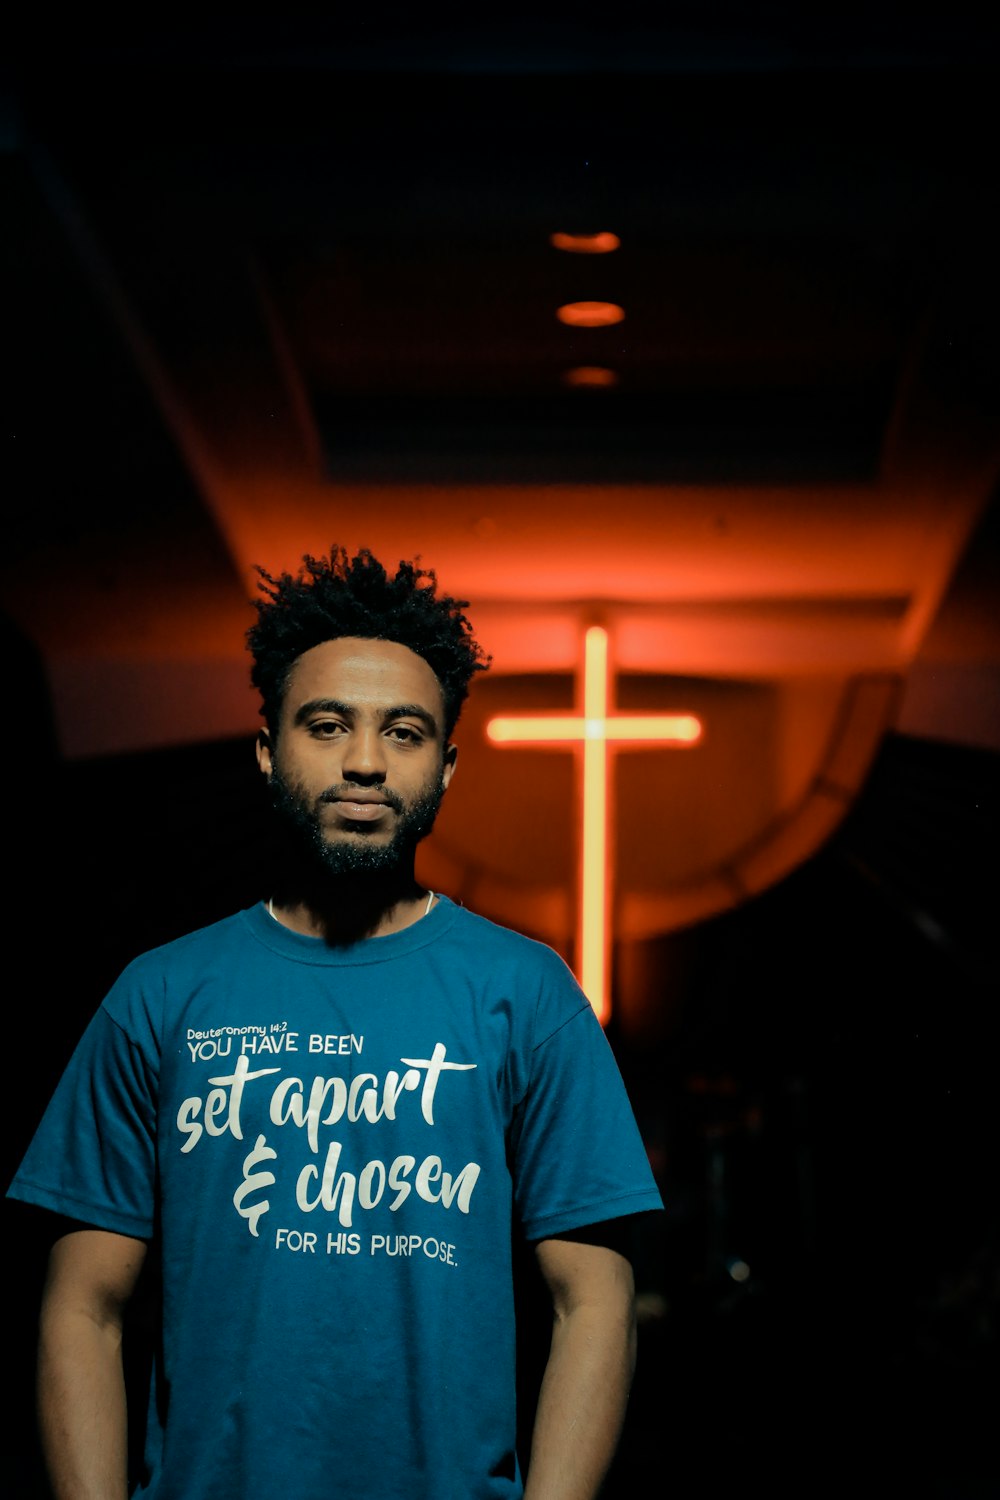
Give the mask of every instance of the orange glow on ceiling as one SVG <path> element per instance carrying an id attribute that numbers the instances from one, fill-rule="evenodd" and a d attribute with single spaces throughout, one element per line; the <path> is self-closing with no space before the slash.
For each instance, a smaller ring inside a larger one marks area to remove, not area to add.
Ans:
<path id="1" fill-rule="evenodd" d="M 498 746 L 583 746 L 580 819 L 581 837 L 578 882 L 576 953 L 578 979 L 603 1026 L 607 1024 L 611 1011 L 610 983 L 611 929 L 610 870 L 609 745 L 692 747 L 702 736 L 702 724 L 691 714 L 653 715 L 618 715 L 609 710 L 610 690 L 609 642 L 607 629 L 595 625 L 585 632 L 581 713 L 523 716 L 498 716 L 487 722 L 487 737 Z"/>
<path id="2" fill-rule="evenodd" d="M 612 232 L 605 231 L 594 233 L 575 233 L 555 232 L 550 237 L 550 244 L 556 249 L 567 252 L 585 254 L 607 254 L 620 248 L 620 238 Z"/>
<path id="3" fill-rule="evenodd" d="M 576 327 L 599 327 L 617 324 L 624 320 L 625 313 L 622 307 L 614 303 L 597 301 L 582 301 L 562 305 L 557 309 L 556 316 L 562 323 Z"/>
<path id="4" fill-rule="evenodd" d="M 619 376 L 616 371 L 609 368 L 597 366 L 579 366 L 566 370 L 562 378 L 564 383 L 574 387 L 607 388 L 615 386 L 619 383 Z"/>

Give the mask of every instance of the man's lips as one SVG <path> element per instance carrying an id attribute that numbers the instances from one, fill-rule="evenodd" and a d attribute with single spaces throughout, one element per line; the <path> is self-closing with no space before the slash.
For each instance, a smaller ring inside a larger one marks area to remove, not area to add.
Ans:
<path id="1" fill-rule="evenodd" d="M 341 817 L 351 821 L 362 822 L 372 822 L 380 820 L 389 810 L 400 811 L 384 791 L 358 789 L 347 791 L 332 791 L 324 795 L 323 802 L 334 806 Z"/>
<path id="2" fill-rule="evenodd" d="M 341 798 L 336 798 L 334 804 L 341 815 L 354 821 L 375 821 L 382 817 L 389 809 L 388 804 L 382 801 L 360 800 Z"/>

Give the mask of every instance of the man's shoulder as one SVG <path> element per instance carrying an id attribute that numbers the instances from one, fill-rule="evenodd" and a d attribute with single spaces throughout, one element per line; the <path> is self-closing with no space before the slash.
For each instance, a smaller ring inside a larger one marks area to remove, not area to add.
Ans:
<path id="1" fill-rule="evenodd" d="M 202 964 L 208 956 L 243 944 L 247 938 L 246 922 L 247 910 L 241 910 L 148 948 L 136 955 L 124 969 L 122 977 L 139 978 L 153 974 L 160 974 L 185 967 L 190 963 Z"/>
<path id="2" fill-rule="evenodd" d="M 453 938 L 471 951 L 491 960 L 502 959 L 523 967 L 562 978 L 568 976 L 570 971 L 565 961 L 555 949 L 541 939 L 528 935 L 455 904 L 455 918 L 451 930 Z"/>

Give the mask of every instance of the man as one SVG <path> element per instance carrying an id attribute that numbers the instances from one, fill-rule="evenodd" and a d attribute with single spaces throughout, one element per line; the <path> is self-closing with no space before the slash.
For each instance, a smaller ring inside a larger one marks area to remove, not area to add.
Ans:
<path id="1" fill-rule="evenodd" d="M 592 1500 L 606 1474 L 620 1431 L 634 1360 L 633 1277 L 608 1225 L 662 1207 L 616 1066 L 587 1000 L 553 951 L 474 915 L 416 883 L 413 859 L 456 769 L 451 735 L 474 673 L 488 665 L 457 600 L 438 594 L 434 575 L 403 563 L 391 577 L 372 555 L 334 549 L 328 559 L 306 558 L 298 577 L 263 575 L 257 621 L 247 634 L 265 722 L 257 747 L 280 829 L 272 888 L 258 905 L 138 957 L 118 979 L 82 1038 L 9 1191 L 72 1221 L 53 1245 L 40 1325 L 39 1398 L 43 1447 L 57 1500 L 122 1500 L 127 1490 L 127 1430 L 121 1352 L 123 1312 L 148 1254 L 158 1257 L 163 1310 L 137 1495 L 160 1500 L 484 1500 L 523 1494 L 515 1446 L 515 1344 L 511 1234 L 531 1243 L 555 1313 L 523 1492 L 528 1500 Z"/>

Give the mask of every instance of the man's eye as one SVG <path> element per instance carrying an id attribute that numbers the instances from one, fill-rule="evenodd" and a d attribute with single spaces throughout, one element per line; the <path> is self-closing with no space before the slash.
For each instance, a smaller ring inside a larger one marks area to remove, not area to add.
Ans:
<path id="1" fill-rule="evenodd" d="M 314 737 L 321 738 L 332 738 L 342 731 L 342 726 L 334 721 L 315 721 L 309 725 L 309 731 Z"/>
<path id="2" fill-rule="evenodd" d="M 422 737 L 418 731 L 408 726 L 402 725 L 395 725 L 390 728 L 389 732 L 390 736 L 402 742 L 409 743 L 417 743 Z"/>

